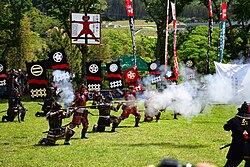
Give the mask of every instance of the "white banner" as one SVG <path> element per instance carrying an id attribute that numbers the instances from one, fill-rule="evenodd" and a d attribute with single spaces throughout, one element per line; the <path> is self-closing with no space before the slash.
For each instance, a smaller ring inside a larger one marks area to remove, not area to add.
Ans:
<path id="1" fill-rule="evenodd" d="M 101 36 L 101 21 L 100 14 L 72 13 L 71 16 L 71 43 L 74 44 L 100 44 Z"/>
<path id="2" fill-rule="evenodd" d="M 236 64 L 226 64 L 215 62 L 216 73 L 219 77 L 220 78 L 222 87 L 221 87 L 227 95 L 230 100 L 230 101 L 237 102 L 241 102 L 246 101 L 250 102 L 250 64 L 244 64 L 240 65 Z"/>

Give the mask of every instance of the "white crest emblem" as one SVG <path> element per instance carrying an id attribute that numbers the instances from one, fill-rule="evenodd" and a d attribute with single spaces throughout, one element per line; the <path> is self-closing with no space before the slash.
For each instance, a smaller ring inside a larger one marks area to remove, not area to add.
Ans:
<path id="1" fill-rule="evenodd" d="M 55 62 L 61 62 L 63 58 L 63 54 L 60 52 L 56 52 L 55 54 L 54 52 L 53 59 Z"/>
<path id="2" fill-rule="evenodd" d="M 193 61 L 191 60 L 187 60 L 186 63 L 187 68 L 188 67 L 192 67 L 193 65 Z"/>
<path id="3" fill-rule="evenodd" d="M 89 67 L 89 71 L 92 73 L 97 73 L 99 69 L 98 65 L 96 64 L 91 64 Z"/>
<path id="4" fill-rule="evenodd" d="M 117 64 L 113 63 L 115 64 L 111 64 L 109 68 L 111 72 L 115 72 L 119 69 L 118 68 Z"/>
<path id="5" fill-rule="evenodd" d="M 136 74 L 134 72 L 130 71 L 127 73 L 128 78 L 130 79 L 134 79 L 136 76 Z"/>
<path id="6" fill-rule="evenodd" d="M 150 66 L 151 71 L 152 70 L 156 70 L 157 66 L 157 64 L 156 63 L 152 63 Z"/>
<path id="7" fill-rule="evenodd" d="M 2 64 L 0 64 L 0 72 L 2 72 L 4 68 Z"/>

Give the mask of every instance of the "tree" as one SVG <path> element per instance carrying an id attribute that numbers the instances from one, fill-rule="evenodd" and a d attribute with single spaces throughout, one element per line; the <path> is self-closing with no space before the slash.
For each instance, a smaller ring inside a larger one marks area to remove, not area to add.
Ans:
<path id="1" fill-rule="evenodd" d="M 250 30 L 250 26 L 249 22 L 250 18 L 249 14 L 250 12 L 250 4 L 248 0 L 228 0 L 227 3 L 227 21 L 229 26 L 226 29 L 226 38 L 225 44 L 226 42 L 225 49 L 229 51 L 228 52 L 229 56 L 227 57 L 230 59 L 235 59 L 239 58 L 239 53 L 242 53 L 247 59 L 247 54 L 249 47 Z M 214 21 L 219 22 L 221 11 L 220 12 L 220 7 L 221 1 L 212 0 L 213 5 Z M 207 0 L 200 0 L 205 6 L 209 6 L 207 4 Z"/>
<path id="2" fill-rule="evenodd" d="M 166 34 L 165 36 L 166 22 L 166 13 L 167 5 L 166 0 L 140 0 L 145 4 L 146 10 L 151 18 L 155 23 L 157 28 L 157 41 L 155 53 L 156 57 L 156 59 L 160 60 L 161 64 L 165 64 L 164 63 L 165 56 L 164 58 L 165 52 L 165 40 Z M 183 9 L 185 5 L 193 1 L 191 0 L 180 0 L 176 1 L 176 7 L 177 15 L 182 12 Z M 170 11 L 169 14 L 170 12 L 169 23 L 173 22 L 172 21 L 172 15 Z"/>
<path id="3" fill-rule="evenodd" d="M 187 59 L 195 59 L 195 66 L 200 74 L 206 74 L 206 65 L 207 45 L 207 37 L 208 27 L 206 26 L 198 26 L 186 34 L 188 34 L 188 38 L 181 44 L 180 45 L 178 51 L 178 56 L 181 62 Z M 218 61 L 217 46 L 218 36 L 219 32 L 218 28 L 214 28 L 213 36 L 210 49 L 210 60 L 211 62 L 216 61 Z M 214 65 L 211 65 L 211 72 L 214 73 L 215 71 Z"/>
<path id="4" fill-rule="evenodd" d="M 80 0 L 76 2 L 77 1 L 71 0 L 66 1 L 64 0 L 44 0 L 46 1 L 46 5 L 50 7 L 48 10 L 48 13 L 58 19 L 66 33 L 67 33 L 68 37 L 70 37 L 70 14 L 73 13 L 102 13 L 106 7 L 105 1 L 103 0 Z M 82 59 L 82 69 L 81 69 L 83 81 L 85 82 L 86 71 L 85 66 L 88 55 L 88 46 L 86 45 L 77 45 L 81 52 L 82 56 L 81 61 Z"/>
<path id="5" fill-rule="evenodd" d="M 0 2 L 0 9 L 1 7 L 0 14 L 0 27 L 1 31 L 0 36 L 0 44 L 2 49 L 1 52 L 1 58 L 5 60 L 8 56 L 14 57 L 18 58 L 21 57 L 20 52 L 21 54 L 20 48 L 21 50 L 21 20 L 23 19 L 25 12 L 29 11 L 32 6 L 32 4 L 30 0 L 6 0 Z M 13 64 L 14 65 L 9 67 L 11 68 L 19 68 L 20 64 L 18 62 Z"/>

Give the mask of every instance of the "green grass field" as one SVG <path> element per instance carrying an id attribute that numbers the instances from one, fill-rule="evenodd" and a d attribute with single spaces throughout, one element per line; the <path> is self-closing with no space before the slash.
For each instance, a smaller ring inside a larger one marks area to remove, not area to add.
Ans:
<path id="1" fill-rule="evenodd" d="M 0 166 L 3 167 L 13 166 L 17 167 L 22 166 L 39 166 L 43 167 L 47 166 L 60 167 L 74 166 L 93 167 L 143 167 L 152 164 L 157 166 L 162 158 L 176 158 L 182 163 L 188 163 L 196 164 L 199 162 L 206 162 L 211 163 L 219 167 L 223 166 L 226 161 L 225 157 L 228 149 L 219 150 L 220 146 L 230 143 L 231 139 L 231 133 L 223 130 L 224 123 L 236 114 L 236 110 L 237 106 L 223 105 L 208 105 L 205 110 L 204 114 L 188 119 L 178 116 L 178 120 L 173 120 L 173 111 L 169 110 L 163 112 L 159 123 L 154 122 L 146 123 L 141 121 L 138 128 L 133 127 L 134 123 L 134 116 L 132 115 L 121 123 L 117 131 L 113 133 L 109 132 L 112 128 L 106 127 L 107 132 L 99 133 L 92 133 L 92 127 L 97 121 L 98 117 L 89 116 L 89 127 L 87 135 L 88 139 L 80 139 L 80 133 L 82 126 L 75 128 L 76 132 L 71 141 L 71 146 L 63 145 L 63 140 L 57 141 L 57 146 L 38 146 L 37 144 L 40 139 L 47 136 L 43 132 L 48 130 L 48 123 L 44 117 L 35 117 L 34 114 L 41 109 L 37 102 L 24 102 L 25 107 L 28 109 L 24 122 L 18 124 L 17 117 L 15 122 L 0 122 L 1 131 L 0 136 Z M 0 107 L 1 111 L 7 109 L 7 102 L 1 102 Z M 63 120 L 63 124 L 69 123 L 71 118 Z M 120 115 L 121 111 L 117 113 L 112 111 L 116 116 Z M 90 111 L 97 114 L 97 110 Z M 4 115 L 6 113 L 1 113 L 0 116 Z"/>

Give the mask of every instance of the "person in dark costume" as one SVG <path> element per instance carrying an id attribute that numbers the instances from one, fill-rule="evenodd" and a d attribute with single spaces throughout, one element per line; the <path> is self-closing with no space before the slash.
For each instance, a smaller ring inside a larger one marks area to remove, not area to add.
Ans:
<path id="1" fill-rule="evenodd" d="M 118 103 L 117 107 L 114 107 L 112 103 L 111 103 L 113 100 L 112 94 L 111 96 L 110 94 L 105 97 L 104 101 L 96 104 L 96 107 L 99 111 L 99 118 L 97 123 L 97 127 L 95 124 L 92 131 L 103 132 L 105 131 L 105 127 L 109 127 L 112 122 L 112 127 L 111 132 L 115 132 L 115 128 L 118 126 L 119 120 L 118 122 L 118 117 L 114 116 L 115 115 L 110 115 L 111 110 L 117 112 L 121 103 Z"/>
<path id="2" fill-rule="evenodd" d="M 92 100 L 92 105 L 94 106 L 104 101 L 104 98 L 102 94 L 101 95 L 101 91 L 95 91 L 93 94 L 93 99 L 92 97 L 93 102 Z"/>
<path id="3" fill-rule="evenodd" d="M 18 91 L 21 96 L 20 91 L 20 84 L 18 82 L 18 72 L 14 69 L 10 71 L 9 70 L 7 81 L 8 91 L 8 95 L 11 96 L 12 91 L 15 89 Z"/>
<path id="4" fill-rule="evenodd" d="M 59 102 L 53 101 L 52 106 L 50 110 L 46 115 L 46 119 L 48 120 L 49 124 L 49 129 L 48 133 L 47 138 L 43 138 L 37 143 L 40 145 L 44 144 L 47 145 L 55 145 L 56 141 L 65 137 L 64 145 L 70 145 L 69 141 L 70 139 L 74 134 L 75 133 L 70 127 L 66 126 L 62 126 L 62 120 L 71 116 L 72 112 L 66 111 L 67 110 L 62 110 L 62 106 L 58 103 Z"/>
<path id="5" fill-rule="evenodd" d="M 51 87 L 47 88 L 47 94 L 44 100 L 44 102 L 42 106 L 42 111 L 44 112 L 36 112 L 35 116 L 40 117 L 40 116 L 42 117 L 46 116 L 46 114 L 50 111 L 52 104 L 55 100 L 54 98 L 56 97 L 56 89 L 54 87 Z"/>
<path id="6" fill-rule="evenodd" d="M 117 105 L 118 111 L 121 106 L 122 108 L 122 113 L 118 119 L 119 121 L 119 123 L 123 120 L 129 117 L 130 114 L 133 114 L 135 117 L 135 127 L 139 127 L 139 123 L 141 116 L 139 111 L 137 107 L 134 102 L 135 99 L 136 101 L 136 98 L 132 91 L 129 90 L 127 94 L 125 96 L 125 100 L 128 101 L 124 104 Z"/>
<path id="7" fill-rule="evenodd" d="M 244 102 L 241 106 L 241 108 L 238 108 L 238 112 L 235 116 L 235 117 L 231 119 L 223 126 L 225 131 L 231 131 L 232 133 L 232 142 L 231 142 L 229 150 L 226 157 L 227 161 L 224 167 L 237 167 L 244 159 L 245 161 L 245 167 L 249 167 L 250 165 L 250 140 L 249 136 L 250 132 L 250 107 L 248 103 Z"/>
<path id="8" fill-rule="evenodd" d="M 88 119 L 88 110 L 84 107 L 86 107 L 86 103 L 88 100 L 88 90 L 86 85 L 82 84 L 78 92 L 75 93 L 75 98 L 72 106 L 76 108 L 75 110 L 74 108 L 72 121 L 70 124 L 70 128 L 72 128 L 72 129 L 81 124 L 82 124 L 83 128 L 82 129 L 81 135 L 81 139 L 86 138 L 86 133 L 89 126 Z"/>
<path id="9" fill-rule="evenodd" d="M 14 121 L 15 117 L 18 116 L 18 120 L 20 123 L 19 117 L 19 113 L 20 115 L 21 121 L 24 121 L 25 116 L 26 112 L 26 108 L 24 106 L 21 101 L 20 95 L 17 88 L 13 88 L 8 100 L 8 104 L 7 115 L 4 115 L 2 118 L 2 122 L 6 121 L 4 120 L 10 121 Z"/>

